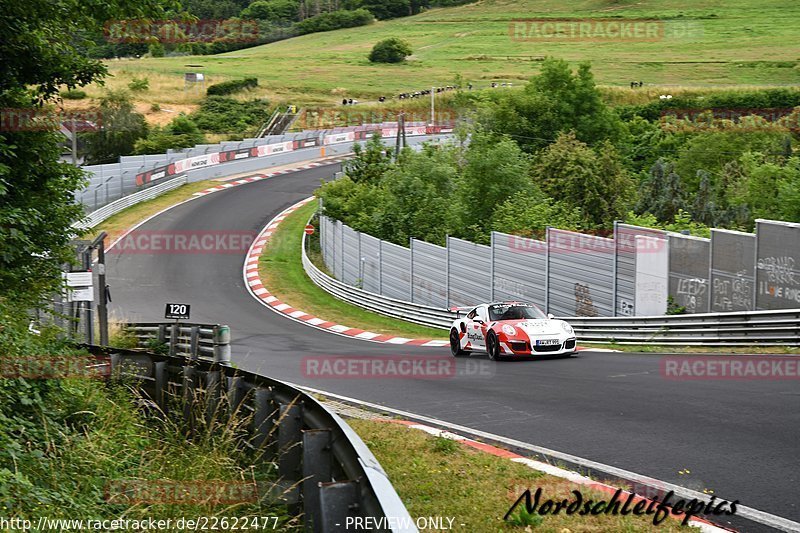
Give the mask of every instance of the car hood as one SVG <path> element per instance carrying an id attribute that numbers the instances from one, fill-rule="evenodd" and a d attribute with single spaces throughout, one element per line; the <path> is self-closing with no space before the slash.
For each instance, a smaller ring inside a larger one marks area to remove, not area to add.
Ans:
<path id="1" fill-rule="evenodd" d="M 538 335 L 563 334 L 564 332 L 561 326 L 561 321 L 542 319 L 536 320 L 528 319 L 530 320 L 510 321 L 506 322 L 523 331 L 529 335 Z"/>

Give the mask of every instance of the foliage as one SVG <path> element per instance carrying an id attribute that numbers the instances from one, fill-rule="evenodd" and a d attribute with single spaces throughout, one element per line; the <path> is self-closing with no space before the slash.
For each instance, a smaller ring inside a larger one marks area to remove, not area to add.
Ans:
<path id="1" fill-rule="evenodd" d="M 151 129 L 148 134 L 147 138 L 137 140 L 135 146 L 135 154 L 159 154 L 164 153 L 169 149 L 179 149 L 192 147 L 205 141 L 205 137 L 196 124 L 188 117 L 182 113 L 165 128 L 156 127 Z"/>
<path id="2" fill-rule="evenodd" d="M 412 50 L 410 44 L 401 39 L 392 37 L 387 39 L 382 40 L 375 44 L 368 57 L 369 61 L 375 63 L 399 63 L 404 61 L 406 57 L 412 54 Z"/>
<path id="3" fill-rule="evenodd" d="M 659 160 L 652 167 L 647 178 L 640 183 L 638 194 L 638 200 L 636 206 L 636 212 L 640 214 L 645 213 L 650 213 L 660 222 L 671 222 L 679 212 L 687 207 L 686 197 L 680 176 L 676 173 L 673 164 L 663 160 Z"/>
<path id="4" fill-rule="evenodd" d="M 84 184 L 84 175 L 79 169 L 59 161 L 61 136 L 53 131 L 3 131 L 0 135 L 0 277 L 0 296 L 20 298 L 33 307 L 60 284 L 60 267 L 74 256 L 68 242 L 72 237 L 71 224 L 82 216 L 82 208 L 74 203 L 74 191 Z M 91 41 L 85 36 L 91 31 L 102 31 L 102 26 L 107 20 L 158 17 L 163 13 L 162 3 L 158 0 L 93 2 L 89 5 L 63 0 L 31 0 L 24 2 L 6 2 L 0 17 L 0 62 L 2 66 L 0 77 L 0 108 L 21 108 L 40 113 L 53 111 L 44 105 L 57 97 L 61 88 L 74 89 L 101 79 L 107 71 L 103 64 L 86 56 L 84 51 Z"/>
<path id="5" fill-rule="evenodd" d="M 575 138 L 572 133 L 559 135 L 556 141 L 539 154 L 533 166 L 534 181 L 547 196 L 579 208 L 583 218 L 583 227 L 587 229 L 607 229 L 612 222 L 623 214 L 630 198 L 631 180 L 616 151 L 612 145 L 605 143 L 593 149 Z"/>
<path id="6" fill-rule="evenodd" d="M 78 100 L 85 99 L 87 95 L 85 91 L 76 89 L 70 89 L 72 90 L 62 91 L 60 93 L 61 98 L 71 100 Z"/>
<path id="7" fill-rule="evenodd" d="M 603 103 L 588 63 L 581 63 L 574 75 L 566 61 L 549 58 L 543 62 L 540 74 L 534 76 L 522 91 L 494 93 L 491 98 L 483 103 L 478 121 L 490 130 L 511 135 L 526 151 L 533 152 L 547 146 L 555 140 L 560 132 L 573 131 L 576 139 L 590 145 L 606 140 L 616 141 L 622 135 L 623 125 L 615 113 Z"/>
<path id="8" fill-rule="evenodd" d="M 147 137 L 148 127 L 143 116 L 135 111 L 129 94 L 122 91 L 109 91 L 100 100 L 99 115 L 101 119 L 99 131 L 81 134 L 86 143 L 86 151 L 85 160 L 87 164 L 99 164 L 117 162 L 120 156 L 131 155 L 134 151 L 135 145 L 138 140 Z"/>
<path id="9" fill-rule="evenodd" d="M 372 23 L 374 18 L 370 12 L 364 9 L 357 9 L 352 11 L 344 10 L 334 11 L 317 15 L 303 20 L 295 24 L 294 27 L 298 35 L 336 30 L 337 29 L 348 28 L 367 25 Z"/>
<path id="10" fill-rule="evenodd" d="M 255 78 L 246 78 L 239 80 L 231 80 L 215 84 L 209 86 L 206 91 L 208 96 L 221 96 L 228 95 L 248 89 L 254 88 L 258 86 L 258 80 Z"/>
<path id="11" fill-rule="evenodd" d="M 541 240 L 545 238 L 546 228 L 550 226 L 566 230 L 578 231 L 582 229 L 583 216 L 579 207 L 571 206 L 564 202 L 556 201 L 541 194 L 519 193 L 510 197 L 498 207 L 492 217 L 491 230 Z"/>
<path id="12" fill-rule="evenodd" d="M 253 132 L 269 118 L 270 107 L 268 102 L 263 99 L 257 99 L 246 101 L 241 101 L 219 96 L 210 96 L 205 99 L 198 110 L 188 116 L 198 127 L 202 131 L 209 133 L 228 133 L 235 132 L 240 133 Z"/>
<path id="13" fill-rule="evenodd" d="M 149 90 L 149 80 L 146 78 L 141 78 L 133 77 L 132 81 L 128 83 L 128 88 L 133 92 L 144 92 Z"/>
<path id="14" fill-rule="evenodd" d="M 241 12 L 241 17 L 247 19 L 254 19 L 265 20 L 275 22 L 292 22 L 297 16 L 299 8 L 299 1 L 295 0 L 256 0 Z"/>

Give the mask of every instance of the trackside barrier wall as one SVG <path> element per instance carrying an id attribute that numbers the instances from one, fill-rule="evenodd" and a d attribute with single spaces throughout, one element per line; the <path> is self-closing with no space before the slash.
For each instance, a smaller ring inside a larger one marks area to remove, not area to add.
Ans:
<path id="1" fill-rule="evenodd" d="M 800 345 L 800 309 L 785 311 L 764 311 L 729 313 L 708 313 L 684 315 L 638 317 L 585 317 L 569 318 L 581 343 L 612 342 L 623 344 L 635 344 L 648 343 L 712 346 L 747 346 L 755 344 L 772 345 Z M 314 283 L 341 300 L 384 315 L 424 325 L 447 330 L 460 313 L 450 309 L 424 305 L 379 294 L 348 285 L 322 272 L 309 258 L 306 252 L 306 241 L 303 237 L 302 259 L 304 270 Z M 408 251 L 407 248 L 390 245 Z"/>
<path id="2" fill-rule="evenodd" d="M 361 233 L 322 215 L 321 245 L 326 268 L 341 282 L 380 295 L 438 309 L 469 306 L 492 300 L 534 302 L 547 312 L 566 317 L 613 317 L 616 303 L 616 316 L 656 316 L 666 314 L 668 295 L 689 314 L 709 312 L 713 304 L 722 311 L 731 311 L 755 301 L 753 282 L 749 281 L 757 270 L 759 285 L 758 309 L 800 309 L 800 225 L 759 220 L 757 236 L 714 230 L 714 245 L 706 239 L 617 223 L 614 238 L 548 228 L 545 242 L 493 232 L 490 247 L 449 237 L 446 248 L 411 238 L 408 249 Z M 752 250 L 749 260 L 744 256 Z"/>
<path id="3" fill-rule="evenodd" d="M 75 194 L 76 201 L 85 205 L 88 211 L 93 211 L 125 196 L 139 191 L 144 187 L 185 173 L 189 182 L 253 171 L 313 159 L 323 155 L 332 156 L 350 153 L 354 142 L 363 141 L 376 131 L 388 139 L 388 132 L 396 132 L 397 124 L 387 123 L 329 130 L 315 130 L 257 139 L 248 139 L 234 143 L 229 141 L 215 145 L 202 145 L 176 152 L 170 151 L 165 154 L 130 156 L 122 156 L 118 163 L 82 167 L 89 173 L 89 185 Z M 452 132 L 452 126 L 444 125 L 429 126 L 407 125 L 406 130 L 409 145 L 415 145 Z"/>
<path id="4" fill-rule="evenodd" d="M 271 482 L 259 482 L 258 490 L 266 500 L 286 505 L 301 511 L 305 530 L 320 533 L 334 533 L 342 530 L 342 524 L 349 518 L 371 518 L 376 526 L 370 530 L 395 533 L 417 533 L 416 525 L 378 461 L 357 434 L 337 415 L 309 394 L 287 383 L 235 368 L 223 362 L 201 357 L 189 358 L 171 355 L 88 346 L 89 352 L 110 362 L 109 379 L 135 383 L 148 404 L 156 406 L 164 413 L 178 415 L 190 435 L 203 425 L 211 426 L 217 419 L 224 425 L 226 419 L 238 413 L 244 422 L 237 436 L 243 449 L 254 451 L 260 459 L 276 464 L 276 479 Z M 172 328 L 171 324 L 157 325 Z"/>

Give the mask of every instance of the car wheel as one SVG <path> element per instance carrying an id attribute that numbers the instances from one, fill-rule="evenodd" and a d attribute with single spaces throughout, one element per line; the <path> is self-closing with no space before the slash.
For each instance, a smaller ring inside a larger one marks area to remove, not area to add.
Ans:
<path id="1" fill-rule="evenodd" d="M 490 359 L 494 361 L 498 361 L 501 360 L 499 342 L 495 333 L 490 330 L 487 336 L 486 341 L 487 352 Z"/>
<path id="2" fill-rule="evenodd" d="M 469 352 L 465 351 L 461 348 L 459 335 L 457 331 L 454 327 L 450 333 L 450 344 L 451 354 L 455 357 L 463 356 L 468 354 Z"/>

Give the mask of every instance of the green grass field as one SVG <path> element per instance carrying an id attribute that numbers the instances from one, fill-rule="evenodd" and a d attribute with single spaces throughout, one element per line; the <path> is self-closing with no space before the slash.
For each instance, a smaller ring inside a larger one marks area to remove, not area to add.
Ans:
<path id="1" fill-rule="evenodd" d="M 205 71 L 209 84 L 235 77 L 256 76 L 262 87 L 254 94 L 304 104 L 333 104 L 344 95 L 365 99 L 438 85 L 452 84 L 457 73 L 477 87 L 485 87 L 495 80 L 521 82 L 536 72 L 540 64 L 535 58 L 553 56 L 576 62 L 590 59 L 599 84 L 629 89 L 629 81 L 640 80 L 649 85 L 673 89 L 727 87 L 734 85 L 769 86 L 800 83 L 800 26 L 790 21 L 800 19 L 800 3 L 789 0 L 579 0 L 567 3 L 550 0 L 485 0 L 465 6 L 431 10 L 417 16 L 376 23 L 365 27 L 320 33 L 220 55 L 113 61 L 109 64 L 116 78 L 109 81 L 110 86 L 127 84 L 134 75 L 147 75 L 160 93 L 150 95 L 151 100 L 174 101 L 193 100 L 183 89 L 183 72 Z M 574 38 L 557 41 L 512 39 L 508 28 L 513 19 L 542 19 L 547 18 L 595 19 L 657 19 L 667 24 L 666 36 L 652 42 L 629 38 L 613 41 L 599 41 Z M 372 65 L 365 59 L 374 42 L 395 35 L 410 41 L 415 54 L 403 65 Z M 685 28 L 690 36 L 675 34 Z"/>

